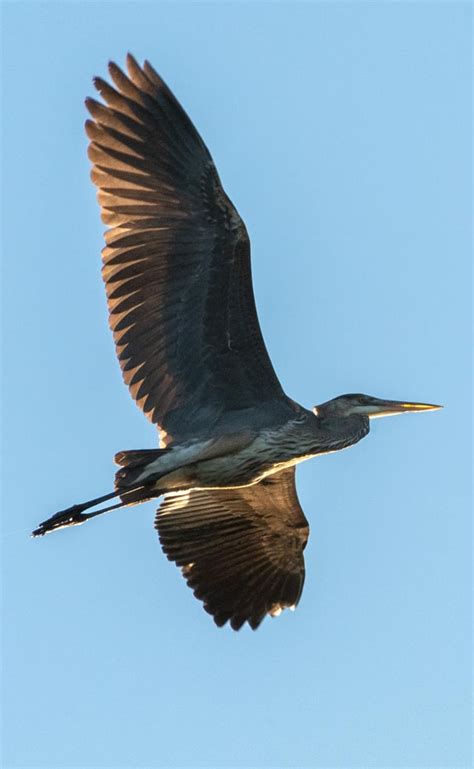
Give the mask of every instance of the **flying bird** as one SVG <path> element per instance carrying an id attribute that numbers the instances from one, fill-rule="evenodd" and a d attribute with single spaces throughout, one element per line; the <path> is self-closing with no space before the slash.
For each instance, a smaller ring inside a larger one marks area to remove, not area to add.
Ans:
<path id="1" fill-rule="evenodd" d="M 98 77 L 93 81 L 103 101 L 87 98 L 86 104 L 92 119 L 86 122 L 93 182 L 96 186 L 106 231 L 102 270 L 116 350 L 123 377 L 139 407 L 159 430 L 159 449 L 120 451 L 114 458 L 120 468 L 116 473 L 114 491 L 57 513 L 34 529 L 33 537 L 78 524 L 116 508 L 164 496 L 154 521 L 164 553 L 180 567 L 187 582 L 219 627 L 228 622 L 237 631 L 246 621 L 255 630 L 265 617 L 296 606 L 302 593 L 305 571 L 303 555 L 310 527 L 299 503 L 295 485 L 295 465 L 301 461 L 351 446 L 368 435 L 371 418 L 441 408 L 431 404 L 386 400 L 361 394 L 346 394 L 307 410 L 285 394 L 271 363 L 258 322 L 251 279 L 250 244 L 245 224 L 225 192 L 207 147 L 175 96 L 148 62 L 141 66 L 128 54 L 126 75 L 114 62 L 108 66 L 113 85 Z M 115 497 L 121 501 L 90 513 L 85 511 Z"/>

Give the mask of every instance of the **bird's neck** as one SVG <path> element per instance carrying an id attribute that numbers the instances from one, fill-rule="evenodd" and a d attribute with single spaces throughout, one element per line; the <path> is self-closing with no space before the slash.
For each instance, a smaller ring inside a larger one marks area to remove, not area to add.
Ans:
<path id="1" fill-rule="evenodd" d="M 322 453 L 326 450 L 331 451 L 336 451 L 347 447 L 356 443 L 368 434 L 370 426 L 368 417 L 361 415 L 355 415 L 347 417 L 316 417 L 317 426 L 315 432 L 315 440 L 320 442 Z"/>

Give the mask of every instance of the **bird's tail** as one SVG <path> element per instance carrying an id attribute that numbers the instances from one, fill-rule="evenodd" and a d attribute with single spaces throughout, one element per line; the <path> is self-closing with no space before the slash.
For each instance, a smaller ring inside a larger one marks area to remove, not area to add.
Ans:
<path id="1" fill-rule="evenodd" d="M 170 448 L 162 448 L 160 449 L 126 450 L 117 453 L 114 458 L 115 463 L 123 467 L 132 468 L 146 465 L 152 462 L 173 450 Z"/>
<path id="2" fill-rule="evenodd" d="M 115 455 L 114 461 L 122 467 L 115 475 L 115 488 L 118 494 L 126 504 L 133 504 L 139 501 L 144 501 L 144 487 L 133 489 L 141 482 L 147 486 L 148 498 L 160 496 L 161 492 L 155 493 L 154 485 L 161 475 L 158 461 L 172 449 L 163 449 L 135 450 L 122 451 Z"/>

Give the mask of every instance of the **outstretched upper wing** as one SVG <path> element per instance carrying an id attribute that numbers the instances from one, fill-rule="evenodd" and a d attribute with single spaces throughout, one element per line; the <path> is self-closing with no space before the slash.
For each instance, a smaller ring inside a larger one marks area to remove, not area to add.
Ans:
<path id="1" fill-rule="evenodd" d="M 284 608 L 296 606 L 302 592 L 305 574 L 303 552 L 308 537 L 309 527 L 298 500 L 295 485 L 295 470 L 292 468 L 270 476 L 258 484 L 242 488 L 167 494 L 157 514 L 155 523 L 165 555 L 179 566 L 196 597 L 203 600 L 205 610 L 212 614 L 217 625 L 222 625 L 229 621 L 233 629 L 237 630 L 247 621 L 255 630 L 267 614 L 276 615 Z"/>
<path id="2" fill-rule="evenodd" d="M 243 222 L 223 190 L 209 152 L 183 109 L 160 77 L 147 62 L 141 68 L 131 55 L 127 57 L 128 77 L 113 63 L 108 66 L 115 89 L 99 78 L 94 81 L 106 105 L 89 98 L 86 103 L 94 120 L 86 122 L 93 179 L 98 188 L 103 221 L 111 227 L 106 233 L 103 271 L 116 347 L 125 380 L 139 406 L 168 436 L 167 442 L 213 431 L 226 413 L 273 403 L 273 408 L 292 408 L 278 381 L 265 348 L 256 313 L 251 278 L 249 239 Z"/>

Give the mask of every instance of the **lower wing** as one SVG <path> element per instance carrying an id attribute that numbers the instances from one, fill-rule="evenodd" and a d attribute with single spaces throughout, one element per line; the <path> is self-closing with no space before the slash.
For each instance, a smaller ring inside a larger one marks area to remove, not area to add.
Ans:
<path id="1" fill-rule="evenodd" d="M 256 485 L 231 489 L 196 491 L 168 494 L 157 513 L 155 523 L 165 555 L 180 567 L 187 583 L 220 627 L 229 621 L 233 630 L 239 630 L 246 621 L 255 630 L 267 615 L 276 616 L 285 608 L 295 608 L 303 590 L 305 572 L 303 552 L 308 537 L 309 527 L 298 500 L 295 485 L 295 469 L 291 468 L 268 477 Z"/>

